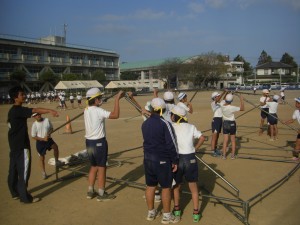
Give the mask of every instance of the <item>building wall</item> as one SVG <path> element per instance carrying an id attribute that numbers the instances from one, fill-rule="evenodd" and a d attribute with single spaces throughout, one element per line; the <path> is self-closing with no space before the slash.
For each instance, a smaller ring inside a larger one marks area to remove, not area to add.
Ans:
<path id="1" fill-rule="evenodd" d="M 81 74 L 83 76 L 91 76 L 94 70 L 102 69 L 106 75 L 107 80 L 114 80 L 119 79 L 119 56 L 117 53 L 110 51 L 102 51 L 95 49 L 68 47 L 50 44 L 46 44 L 7 39 L 0 38 L 0 82 L 8 82 L 11 74 L 17 69 L 24 69 L 27 74 L 26 81 L 39 81 L 39 75 L 46 69 L 50 69 L 56 74 L 61 75 L 67 73 Z"/>

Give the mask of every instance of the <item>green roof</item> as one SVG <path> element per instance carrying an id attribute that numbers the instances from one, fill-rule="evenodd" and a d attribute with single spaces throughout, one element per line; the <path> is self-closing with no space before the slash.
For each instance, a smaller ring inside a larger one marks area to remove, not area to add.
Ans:
<path id="1" fill-rule="evenodd" d="M 120 64 L 120 70 L 137 69 L 143 68 L 156 67 L 160 65 L 166 61 L 167 60 L 178 59 L 182 61 L 183 62 L 193 57 L 189 56 L 185 56 L 187 57 L 177 57 L 161 59 L 153 60 L 141 61 L 131 62 L 127 62 Z"/>

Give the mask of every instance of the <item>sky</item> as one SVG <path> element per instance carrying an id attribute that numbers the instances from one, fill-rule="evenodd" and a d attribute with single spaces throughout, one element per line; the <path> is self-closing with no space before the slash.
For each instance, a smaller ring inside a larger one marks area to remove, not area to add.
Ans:
<path id="1" fill-rule="evenodd" d="M 149 1 L 135 0 L 54 0 L 49 1 L 43 0 L 0 0 L 0 34 L 19 36 L 36 39 L 50 35 L 56 35 L 63 36 L 63 24 L 67 24 L 67 43 L 104 49 L 112 50 L 120 55 L 120 62 L 131 62 L 162 59 L 185 56 L 192 56 L 204 54 L 211 52 L 228 55 L 232 61 L 239 54 L 255 68 L 262 50 L 272 57 L 273 61 L 279 61 L 284 53 L 290 54 L 299 65 L 300 63 L 300 0 L 153 0 Z"/>

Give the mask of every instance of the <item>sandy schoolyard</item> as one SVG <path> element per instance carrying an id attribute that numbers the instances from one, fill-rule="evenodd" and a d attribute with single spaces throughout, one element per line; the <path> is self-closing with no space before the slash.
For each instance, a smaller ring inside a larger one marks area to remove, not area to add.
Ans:
<path id="1" fill-rule="evenodd" d="M 161 224 L 159 218 L 151 222 L 145 220 L 147 209 L 144 197 L 144 186 L 138 184 L 144 184 L 143 157 L 141 126 L 143 120 L 136 110 L 125 99 L 121 99 L 121 109 L 120 120 L 106 120 L 107 139 L 109 144 L 109 162 L 107 191 L 113 193 L 117 196 L 114 200 L 107 202 L 98 202 L 94 199 L 90 200 L 86 199 L 88 163 L 82 163 L 68 168 L 76 170 L 81 173 L 75 173 L 69 170 L 60 170 L 58 176 L 63 179 L 56 181 L 55 170 L 53 166 L 47 164 L 46 169 L 50 176 L 47 180 L 43 180 L 38 165 L 38 156 L 35 149 L 35 142 L 31 140 L 32 154 L 32 170 L 28 188 L 33 195 L 41 198 L 41 202 L 23 205 L 17 200 L 12 200 L 7 185 L 9 150 L 7 135 L 8 128 L 6 123 L 7 115 L 10 105 L 0 105 L 0 140 L 1 144 L 0 159 L 0 188 L 1 192 L 0 213 L 0 224 L 11 225 L 106 225 L 110 224 L 123 225 Z M 213 225 L 219 224 L 226 225 L 244 224 L 216 199 L 204 197 L 208 195 L 222 197 L 225 202 L 239 214 L 244 215 L 240 204 L 226 201 L 228 199 L 247 201 L 282 178 L 299 164 L 290 161 L 292 147 L 296 137 L 296 132 L 288 127 L 279 123 L 279 140 L 271 142 L 265 132 L 262 136 L 258 136 L 259 110 L 255 109 L 237 119 L 238 132 L 237 137 L 237 147 L 239 158 L 235 160 L 215 158 L 208 154 L 210 147 L 210 126 L 212 115 L 210 107 L 210 98 L 211 92 L 198 92 L 193 101 L 194 113 L 188 116 L 189 122 L 197 126 L 209 138 L 204 144 L 198 157 L 202 160 L 211 168 L 227 180 L 238 192 L 213 173 L 209 168 L 199 161 L 199 173 L 200 203 L 203 216 L 198 224 Z M 290 178 L 278 187 L 267 192 L 250 202 L 248 222 L 252 225 L 298 225 L 300 209 L 300 170 L 296 170 Z M 85 149 L 83 116 L 71 122 L 73 134 L 65 134 L 65 126 L 52 135 L 59 147 L 61 157 L 65 157 Z M 294 98 L 300 96 L 299 91 L 286 91 L 287 105 L 280 104 L 278 115 L 280 119 L 285 120 L 290 119 L 294 110 Z M 181 206 L 184 211 L 180 225 L 192 224 L 192 203 L 188 188 L 184 185 Z M 43 116 L 50 118 L 55 128 L 66 122 L 66 116 L 72 118 L 81 113 L 84 109 L 75 108 L 60 112 L 59 118 L 54 118 L 49 115 Z M 56 109 L 57 103 L 34 104 L 27 107 L 42 107 Z M 135 96 L 140 105 L 144 105 L 153 96 Z M 260 96 L 243 95 L 245 99 L 257 105 Z M 109 111 L 113 109 L 113 98 L 101 106 Z M 245 102 L 246 112 L 254 106 Z M 47 153 L 46 160 L 53 157 L 53 151 Z M 239 101 L 236 96 L 232 105 L 239 105 Z M 33 119 L 28 119 L 28 126 L 30 131 Z M 188 92 L 188 99 L 192 96 L 194 92 Z M 273 90 L 271 95 L 280 93 Z M 222 144 L 222 134 L 218 144 Z M 154 203 L 160 209 L 160 203 Z M 133 186 L 121 181 L 128 181 Z M 296 122 L 292 126 L 299 127 Z M 113 166 L 120 162 L 121 166 Z M 239 112 L 236 116 L 243 114 Z"/>

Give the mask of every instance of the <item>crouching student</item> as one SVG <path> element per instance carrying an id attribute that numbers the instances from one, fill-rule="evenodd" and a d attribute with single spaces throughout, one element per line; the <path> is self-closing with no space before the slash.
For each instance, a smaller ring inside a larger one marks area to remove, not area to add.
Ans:
<path id="1" fill-rule="evenodd" d="M 174 209 L 173 214 L 179 221 L 181 216 L 180 199 L 180 189 L 183 182 L 183 176 L 188 183 L 189 188 L 192 194 L 193 209 L 193 221 L 198 222 L 201 217 L 199 210 L 199 194 L 197 185 L 198 179 L 198 167 L 197 160 L 195 155 L 195 151 L 202 145 L 205 140 L 205 138 L 199 130 L 193 125 L 188 123 L 186 116 L 186 110 L 179 106 L 175 106 L 172 110 L 171 118 L 173 122 L 172 126 L 173 125 L 176 136 L 178 146 L 179 162 L 178 168 L 175 174 L 175 178 L 176 184 L 173 189 L 174 195 Z M 194 146 L 194 139 L 198 139 L 196 145 Z"/>

